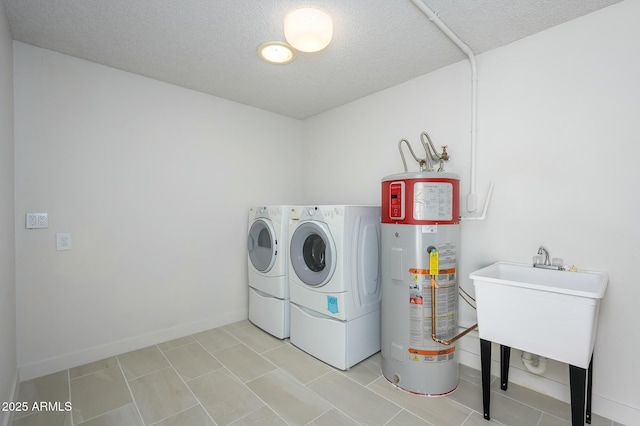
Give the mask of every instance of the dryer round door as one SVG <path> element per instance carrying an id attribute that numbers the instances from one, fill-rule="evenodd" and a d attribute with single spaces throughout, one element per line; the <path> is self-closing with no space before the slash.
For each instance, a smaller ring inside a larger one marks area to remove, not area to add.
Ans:
<path id="1" fill-rule="evenodd" d="M 335 245 L 328 229 L 324 224 L 311 221 L 301 223 L 296 227 L 291 239 L 290 247 L 289 247 L 292 266 L 296 274 L 301 281 L 309 286 L 318 287 L 326 284 L 331 278 L 335 269 L 336 257 Z"/>
<path id="2" fill-rule="evenodd" d="M 277 242 L 274 229 L 270 222 L 262 219 L 256 219 L 250 227 L 248 235 L 248 255 L 251 263 L 256 270 L 262 273 L 268 273 L 274 265 L 277 253 Z"/>

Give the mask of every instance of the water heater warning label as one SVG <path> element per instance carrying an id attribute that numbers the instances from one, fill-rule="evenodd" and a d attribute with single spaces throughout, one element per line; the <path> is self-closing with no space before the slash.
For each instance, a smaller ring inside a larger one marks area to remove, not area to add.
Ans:
<path id="1" fill-rule="evenodd" d="M 453 220 L 453 184 L 445 182 L 416 182 L 414 185 L 414 208 L 413 215 L 415 220 L 448 221 Z"/>
<path id="2" fill-rule="evenodd" d="M 456 347 L 455 346 L 440 350 L 426 350 L 411 348 L 408 349 L 412 361 L 432 362 L 436 362 L 447 361 L 453 359 Z"/>
<path id="3" fill-rule="evenodd" d="M 444 349 L 432 340 L 432 307 L 431 270 L 412 268 L 409 270 L 411 278 L 409 288 L 409 318 L 410 328 L 409 333 L 410 359 L 423 362 L 441 362 L 451 360 L 454 355 L 455 347 Z M 434 277 L 437 283 L 435 294 L 435 304 L 436 326 L 435 333 L 438 338 L 447 340 L 453 337 L 457 329 L 457 302 L 458 304 L 455 267 L 449 268 L 439 264 L 440 268 Z"/>

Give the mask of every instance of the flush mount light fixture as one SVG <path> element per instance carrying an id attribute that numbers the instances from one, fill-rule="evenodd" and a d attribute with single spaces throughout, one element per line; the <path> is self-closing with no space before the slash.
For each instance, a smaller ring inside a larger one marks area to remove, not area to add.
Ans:
<path id="1" fill-rule="evenodd" d="M 257 50 L 258 56 L 265 61 L 272 64 L 287 64 L 292 62 L 296 57 L 296 51 L 288 44 L 280 42 L 267 42 L 260 45 Z"/>
<path id="2" fill-rule="evenodd" d="M 331 17 L 323 11 L 313 8 L 300 8 L 292 11 L 286 15 L 284 22 L 284 32 L 287 42 L 296 49 L 303 52 L 316 52 L 322 50 L 330 43 L 333 33 L 333 25 Z"/>

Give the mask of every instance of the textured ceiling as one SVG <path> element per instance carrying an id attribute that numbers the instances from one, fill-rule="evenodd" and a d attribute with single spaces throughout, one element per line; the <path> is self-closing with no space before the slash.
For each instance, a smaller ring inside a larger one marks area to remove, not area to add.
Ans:
<path id="1" fill-rule="evenodd" d="M 466 58 L 410 0 L 46 0 L 4 0 L 13 37 L 16 40 L 296 118 L 306 118 Z M 487 51 L 618 2 L 622 0 L 422 0 L 477 54 Z M 295 62 L 287 65 L 270 65 L 260 60 L 256 54 L 257 46 L 266 41 L 284 41 L 282 22 L 287 11 L 300 6 L 314 6 L 330 13 L 334 20 L 334 38 L 328 48 L 318 53 L 299 53 Z"/>

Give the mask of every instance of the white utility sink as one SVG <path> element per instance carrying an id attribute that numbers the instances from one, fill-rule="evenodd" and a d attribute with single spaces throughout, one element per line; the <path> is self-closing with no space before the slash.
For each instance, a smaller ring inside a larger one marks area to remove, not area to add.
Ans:
<path id="1" fill-rule="evenodd" d="M 588 368 L 595 342 L 600 300 L 604 297 L 609 275 L 603 272 L 589 271 L 568 272 L 538 268 L 525 264 L 498 262 L 469 274 L 475 289 L 479 337 L 483 339 L 543 356 L 583 368 Z"/>

